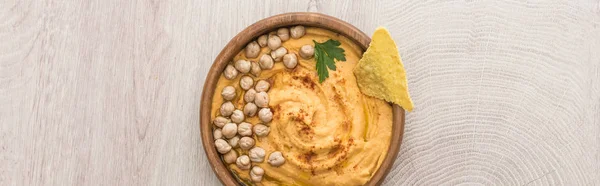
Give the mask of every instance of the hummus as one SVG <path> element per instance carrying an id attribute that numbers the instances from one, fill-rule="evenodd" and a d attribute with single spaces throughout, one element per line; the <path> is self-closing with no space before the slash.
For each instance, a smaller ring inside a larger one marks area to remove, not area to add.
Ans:
<path id="1" fill-rule="evenodd" d="M 386 102 L 362 94 L 358 87 L 353 71 L 363 53 L 359 46 L 349 39 L 336 33 L 321 28 L 306 28 L 306 35 L 298 39 L 291 39 L 282 43 L 289 53 L 298 53 L 300 47 L 307 44 L 313 45 L 313 41 L 322 42 L 331 39 L 340 41 L 346 56 L 346 62 L 336 62 L 337 70 L 329 71 L 330 75 L 323 83 L 319 83 L 315 67 L 315 58 L 305 59 L 298 57 L 298 66 L 291 70 L 284 67 L 282 62 L 276 62 L 272 70 L 264 70 L 256 80 L 265 79 L 273 85 L 268 92 L 270 99 L 269 105 L 273 112 L 273 119 L 270 123 L 270 133 L 265 137 L 254 137 L 257 146 L 265 149 L 267 156 L 274 151 L 281 151 L 287 162 L 279 167 L 274 167 L 265 162 L 255 164 L 264 169 L 265 174 L 261 182 L 255 185 L 361 185 L 366 183 L 378 169 L 386 155 L 390 143 L 392 127 L 392 107 Z M 239 84 L 241 75 L 230 81 L 221 75 L 216 90 L 220 90 L 229 85 L 234 86 L 238 96 L 232 101 L 237 108 L 242 108 L 244 104 L 242 89 Z M 234 164 L 227 165 L 244 183 L 253 184 L 249 178 L 249 170 L 241 170 Z M 219 115 L 219 108 L 223 101 L 220 91 L 215 91 L 212 104 L 212 119 Z M 247 59 L 242 50 L 233 60 L 244 59 L 257 62 L 259 58 Z M 262 123 L 256 116 L 245 119 L 253 124 Z M 262 47 L 261 54 L 271 52 L 267 47 Z M 247 154 L 247 151 L 236 148 L 239 154 Z"/>

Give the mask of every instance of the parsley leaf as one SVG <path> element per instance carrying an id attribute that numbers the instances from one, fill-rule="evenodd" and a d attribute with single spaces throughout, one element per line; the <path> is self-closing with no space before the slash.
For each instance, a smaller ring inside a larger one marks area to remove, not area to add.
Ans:
<path id="1" fill-rule="evenodd" d="M 313 41 L 315 45 L 315 51 L 314 56 L 316 60 L 316 67 L 319 78 L 319 82 L 322 83 L 325 79 L 329 77 L 328 69 L 336 70 L 335 62 L 334 60 L 342 61 L 346 61 L 345 54 L 344 55 L 345 49 L 338 47 L 342 44 L 339 41 L 330 39 L 323 43 L 319 43 L 314 40 Z"/>

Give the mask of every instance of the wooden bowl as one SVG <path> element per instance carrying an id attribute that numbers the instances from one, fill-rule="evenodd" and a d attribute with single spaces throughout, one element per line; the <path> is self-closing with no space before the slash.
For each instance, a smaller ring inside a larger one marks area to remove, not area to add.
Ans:
<path id="1" fill-rule="evenodd" d="M 363 51 L 367 49 L 371 39 L 364 33 L 357 28 L 339 19 L 319 13 L 302 13 L 298 12 L 277 15 L 261 20 L 251 25 L 242 31 L 231 40 L 218 55 L 207 75 L 203 90 L 200 107 L 200 126 L 202 142 L 207 157 L 213 169 L 217 176 L 224 185 L 241 185 L 223 163 L 215 147 L 213 137 L 211 117 L 211 109 L 213 97 L 216 85 L 221 74 L 229 61 L 251 41 L 257 38 L 261 35 L 269 32 L 281 27 L 296 25 L 301 25 L 324 28 L 341 34 L 352 40 L 361 47 Z M 380 185 L 393 166 L 394 162 L 399 151 L 404 130 L 405 114 L 404 110 L 397 105 L 393 104 L 393 130 L 390 144 L 387 155 L 379 168 L 366 185 Z"/>

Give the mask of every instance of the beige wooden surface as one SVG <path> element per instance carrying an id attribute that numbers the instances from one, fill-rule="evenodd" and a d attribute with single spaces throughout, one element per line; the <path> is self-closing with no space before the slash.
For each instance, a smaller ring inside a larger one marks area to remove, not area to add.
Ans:
<path id="1" fill-rule="evenodd" d="M 352 23 L 370 35 L 377 26 L 387 26 L 397 41 L 408 73 L 409 83 L 416 107 L 414 112 L 407 114 L 406 135 L 394 169 L 388 176 L 384 185 L 600 185 L 600 6 L 597 0 L 565 1 L 420 1 L 281 1 L 115 0 L 78 0 L 68 1 L 46 0 L 0 0 L 0 185 L 220 185 L 206 160 L 199 136 L 199 100 L 205 75 L 214 58 L 231 37 L 255 21 L 276 14 L 293 11 L 314 11 L 332 15 Z"/>

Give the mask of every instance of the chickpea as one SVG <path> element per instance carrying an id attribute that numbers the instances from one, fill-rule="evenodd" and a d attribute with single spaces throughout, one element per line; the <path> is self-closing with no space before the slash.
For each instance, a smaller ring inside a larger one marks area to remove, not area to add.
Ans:
<path id="1" fill-rule="evenodd" d="M 216 141 L 215 139 L 215 146 L 218 152 L 222 154 L 224 154 L 230 151 L 232 148 L 225 140 L 221 139 L 217 139 Z"/>
<path id="2" fill-rule="evenodd" d="M 254 77 L 259 77 L 262 71 L 261 67 L 260 66 L 257 62 L 252 61 L 251 64 L 251 71 L 250 71 L 252 75 L 256 76 Z"/>
<path id="3" fill-rule="evenodd" d="M 234 110 L 231 116 L 231 120 L 235 123 L 240 123 L 245 119 L 243 111 L 242 111 L 238 109 L 236 110 Z"/>
<path id="4" fill-rule="evenodd" d="M 253 103 L 247 103 L 244 107 L 244 111 L 243 109 L 244 114 L 248 116 L 248 117 L 252 117 L 255 116 L 258 110 L 258 107 Z"/>
<path id="5" fill-rule="evenodd" d="M 264 174 L 264 169 L 261 168 L 257 166 L 255 166 L 251 168 L 250 174 L 251 180 L 256 183 L 261 182 Z"/>
<path id="6" fill-rule="evenodd" d="M 249 153 L 248 151 L 249 157 L 252 162 L 256 162 L 259 163 L 264 161 L 265 155 L 265 150 L 263 148 L 259 147 L 255 147 L 251 149 L 250 148 Z"/>
<path id="7" fill-rule="evenodd" d="M 269 155 L 268 163 L 276 167 L 280 166 L 285 163 L 285 159 L 280 151 L 275 151 Z"/>
<path id="8" fill-rule="evenodd" d="M 232 137 L 232 138 L 228 140 L 228 143 L 234 148 L 238 146 L 238 143 L 240 138 L 237 136 L 236 136 Z"/>
<path id="9" fill-rule="evenodd" d="M 245 90 L 251 89 L 254 84 L 254 79 L 249 76 L 243 76 L 240 80 L 240 87 Z"/>
<path id="10" fill-rule="evenodd" d="M 259 65 L 263 70 L 272 69 L 274 64 L 274 60 L 273 59 L 270 55 L 266 54 L 263 54 L 260 59 L 259 61 Z"/>
<path id="11" fill-rule="evenodd" d="M 225 69 L 224 74 L 225 78 L 231 80 L 235 78 L 238 74 L 238 72 L 233 65 L 227 65 Z"/>
<path id="12" fill-rule="evenodd" d="M 250 62 L 246 60 L 240 59 L 241 60 L 237 60 L 234 65 L 235 65 L 235 69 L 239 71 L 240 73 L 245 74 L 249 72 L 251 67 L 251 63 Z"/>
<path id="13" fill-rule="evenodd" d="M 314 55 L 314 47 L 311 45 L 306 45 L 302 46 L 299 52 L 300 56 L 305 59 L 309 59 L 313 57 Z"/>
<path id="14" fill-rule="evenodd" d="M 255 41 L 251 41 L 246 47 L 245 50 L 245 56 L 248 58 L 256 58 L 260 52 L 260 48 L 259 44 Z"/>
<path id="15" fill-rule="evenodd" d="M 279 47 L 278 49 L 271 51 L 271 55 L 275 62 L 276 61 L 282 61 L 284 55 L 287 54 L 287 49 L 283 47 Z"/>
<path id="16" fill-rule="evenodd" d="M 281 47 L 281 42 L 282 42 L 280 38 L 276 35 L 269 35 L 268 38 L 268 44 L 267 42 L 268 47 L 272 50 L 276 50 L 277 48 Z"/>
<path id="17" fill-rule="evenodd" d="M 297 65 L 297 58 L 295 54 L 291 53 L 290 54 L 286 54 L 283 56 L 283 60 L 284 66 L 290 69 L 292 69 L 296 67 Z"/>
<path id="18" fill-rule="evenodd" d="M 243 123 L 239 124 L 238 129 L 238 134 L 242 136 L 251 136 L 252 134 L 252 124 L 245 122 L 241 122 Z"/>
<path id="19" fill-rule="evenodd" d="M 250 169 L 251 164 L 250 159 L 247 155 L 243 155 L 239 157 L 238 157 L 236 161 L 236 163 L 237 167 L 243 170 L 247 170 Z"/>
<path id="20" fill-rule="evenodd" d="M 266 47 L 267 45 L 267 40 L 268 36 L 265 34 L 266 35 L 261 35 L 257 40 L 258 43 L 260 47 Z"/>
<path id="21" fill-rule="evenodd" d="M 215 129 L 213 132 L 213 136 L 215 140 L 218 139 L 224 138 L 223 137 L 223 135 L 221 129 L 217 128 L 219 129 Z"/>
<path id="22" fill-rule="evenodd" d="M 239 145 L 241 149 L 246 150 L 250 149 L 251 148 L 255 145 L 255 142 L 253 138 L 249 137 L 242 137 L 239 141 Z"/>
<path id="23" fill-rule="evenodd" d="M 230 116 L 232 114 L 235 109 L 235 107 L 231 101 L 230 101 L 223 103 L 220 108 L 220 114 L 223 116 Z"/>
<path id="24" fill-rule="evenodd" d="M 230 101 L 234 99 L 236 95 L 236 91 L 234 87 L 232 86 L 227 86 L 223 88 L 221 94 L 224 99 L 228 101 Z"/>
<path id="25" fill-rule="evenodd" d="M 270 83 L 268 81 L 264 80 L 260 80 L 256 83 L 255 88 L 255 90 L 258 92 L 266 92 L 268 91 L 270 87 Z"/>
<path id="26" fill-rule="evenodd" d="M 227 138 L 233 138 L 237 133 L 237 125 L 234 123 L 227 123 L 222 129 L 222 134 Z"/>
<path id="27" fill-rule="evenodd" d="M 269 97 L 267 93 L 265 92 L 258 92 L 255 97 L 255 102 L 256 106 L 263 108 L 268 107 L 269 101 Z"/>
<path id="28" fill-rule="evenodd" d="M 290 34 L 292 38 L 297 39 L 305 35 L 305 27 L 301 25 L 297 25 L 299 26 L 295 26 L 290 29 Z"/>
<path id="29" fill-rule="evenodd" d="M 221 128 L 226 124 L 230 122 L 230 120 L 222 116 L 218 116 L 218 118 L 217 116 L 213 122 L 214 125 L 220 128 Z"/>
<path id="30" fill-rule="evenodd" d="M 257 92 L 253 89 L 249 89 L 249 91 L 248 89 L 244 95 L 244 100 L 249 103 L 254 101 L 256 93 Z"/>
<path id="31" fill-rule="evenodd" d="M 279 28 L 277 31 L 277 36 L 282 40 L 280 41 L 285 41 L 289 40 L 290 36 L 289 33 L 289 29 L 287 28 Z"/>
<path id="32" fill-rule="evenodd" d="M 267 125 L 260 124 L 256 124 L 255 126 L 254 124 L 253 130 L 256 135 L 256 136 L 260 137 L 264 137 L 264 136 L 268 135 L 268 134 L 270 131 L 269 127 L 265 126 Z"/>
<path id="33" fill-rule="evenodd" d="M 269 123 L 272 119 L 273 118 L 273 114 L 270 109 L 271 108 L 263 108 L 259 111 L 258 116 L 261 121 L 265 123 Z"/>
<path id="34" fill-rule="evenodd" d="M 227 153 L 223 155 L 223 157 L 224 161 L 228 164 L 231 164 L 236 162 L 238 156 L 236 151 L 234 150 L 232 150 Z"/>

